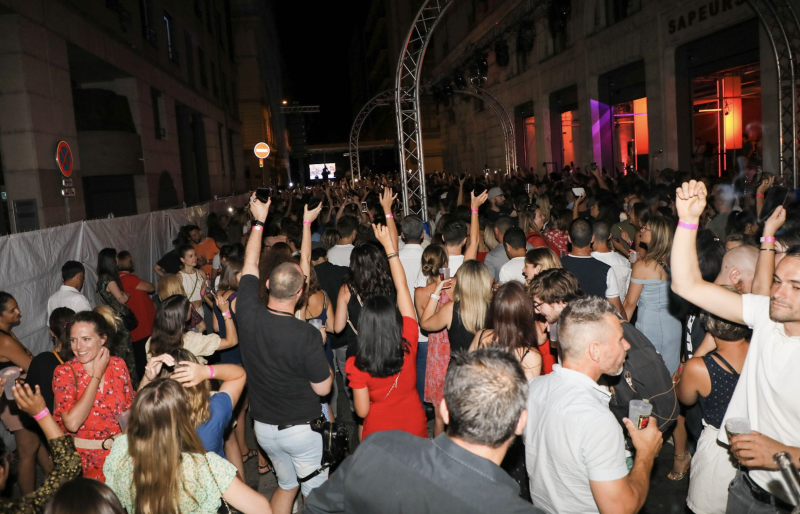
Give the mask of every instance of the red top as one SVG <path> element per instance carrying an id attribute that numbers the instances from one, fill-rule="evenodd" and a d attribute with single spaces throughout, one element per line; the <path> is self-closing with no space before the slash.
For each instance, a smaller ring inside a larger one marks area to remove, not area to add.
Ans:
<path id="1" fill-rule="evenodd" d="M 346 371 L 352 389 L 368 388 L 371 403 L 369 412 L 363 423 L 363 438 L 374 432 L 389 430 L 402 430 L 426 439 L 428 434 L 426 417 L 416 387 L 416 358 L 418 347 L 419 332 L 417 322 L 413 318 L 403 317 L 402 337 L 409 343 L 409 352 L 405 354 L 403 366 L 399 374 L 384 378 L 375 378 L 355 366 L 355 356 L 349 358 L 346 363 Z"/>
<path id="2" fill-rule="evenodd" d="M 137 318 L 138 325 L 130 334 L 132 342 L 139 341 L 147 338 L 151 335 L 156 311 L 155 306 L 149 295 L 145 292 L 136 288 L 142 281 L 137 275 L 126 272 L 120 272 L 120 278 L 124 291 L 130 295 L 127 305 Z"/>
<path id="3" fill-rule="evenodd" d="M 85 422 L 73 436 L 81 439 L 102 440 L 120 433 L 121 429 L 116 419 L 118 415 L 130 409 L 135 394 L 125 362 L 117 357 L 110 357 L 110 361 L 104 376 L 103 390 L 98 390 L 91 410 Z M 53 384 L 55 412 L 52 414 L 65 433 L 69 433 L 63 423 L 62 414 L 71 410 L 85 391 L 92 378 L 75 357 L 68 362 L 57 367 L 54 374 Z M 103 464 L 110 450 L 95 450 L 77 449 L 82 461 L 83 476 L 105 482 L 103 471 Z"/>
<path id="4" fill-rule="evenodd" d="M 526 237 L 528 242 L 531 246 L 535 248 L 542 247 L 546 247 L 548 246 L 547 242 L 544 237 L 543 237 L 538 233 L 534 231 L 530 231 Z"/>
<path id="5" fill-rule="evenodd" d="M 548 231 L 545 235 L 545 238 L 547 242 L 547 246 L 552 250 L 562 259 L 567 254 L 568 237 L 566 232 L 562 232 L 556 229 Z"/>
<path id="6" fill-rule="evenodd" d="M 482 263 L 486 262 L 485 261 L 486 255 L 487 257 L 488 252 L 478 252 L 477 255 L 477 260 Z"/>

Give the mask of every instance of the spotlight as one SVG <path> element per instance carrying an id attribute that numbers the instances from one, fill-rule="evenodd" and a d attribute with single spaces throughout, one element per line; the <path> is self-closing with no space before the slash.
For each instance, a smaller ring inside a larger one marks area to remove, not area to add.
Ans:
<path id="1" fill-rule="evenodd" d="M 510 62 L 508 42 L 504 39 L 499 39 L 495 44 L 495 60 L 498 66 L 503 67 L 507 66 Z"/>
<path id="2" fill-rule="evenodd" d="M 535 35 L 533 22 L 530 20 L 525 20 L 519 25 L 517 40 L 517 51 L 524 52 L 530 52 L 533 48 Z"/>
<path id="3" fill-rule="evenodd" d="M 282 105 L 287 105 L 288 103 L 288 101 L 287 100 L 283 100 L 282 103 Z"/>

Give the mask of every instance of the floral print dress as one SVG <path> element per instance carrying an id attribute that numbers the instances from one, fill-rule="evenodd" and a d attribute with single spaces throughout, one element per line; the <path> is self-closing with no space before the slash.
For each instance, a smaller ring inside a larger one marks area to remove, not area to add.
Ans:
<path id="1" fill-rule="evenodd" d="M 117 357 L 111 357 L 105 376 L 102 390 L 98 390 L 91 410 L 85 422 L 74 435 L 77 438 L 102 441 L 122 432 L 116 416 L 130 409 L 135 394 L 125 362 Z M 70 411 L 84 393 L 91 379 L 91 375 L 86 371 L 77 359 L 75 358 L 57 367 L 53 379 L 53 387 L 55 402 L 54 417 L 64 431 L 68 433 L 62 419 L 63 413 Z M 104 482 L 103 465 L 110 450 L 91 450 L 78 448 L 78 452 L 81 458 L 84 476 Z"/>
<path id="2" fill-rule="evenodd" d="M 435 406 L 439 406 L 443 398 L 443 394 L 445 377 L 449 364 L 451 351 L 448 331 L 446 328 L 438 332 L 433 332 L 428 335 L 428 348 L 427 353 L 424 397 L 425 401 L 431 403 Z M 439 304 L 437 310 L 450 301 L 447 291 L 443 289 L 440 294 Z"/>
<path id="3" fill-rule="evenodd" d="M 137 374 L 130 333 L 121 321 L 118 321 L 115 327 L 116 333 L 115 343 L 111 347 L 113 351 L 112 355 L 119 357 L 124 360 L 135 387 L 138 387 L 140 377 Z M 121 318 L 124 311 L 129 310 L 129 307 L 116 299 L 112 293 L 107 290 L 109 284 L 114 279 L 106 274 L 98 278 L 97 291 L 104 303 L 113 309 L 117 316 Z"/>

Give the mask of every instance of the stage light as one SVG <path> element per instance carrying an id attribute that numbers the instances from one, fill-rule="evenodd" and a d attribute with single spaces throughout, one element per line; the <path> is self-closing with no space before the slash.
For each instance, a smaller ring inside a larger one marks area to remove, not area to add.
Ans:
<path id="1" fill-rule="evenodd" d="M 288 103 L 288 101 L 287 100 L 283 100 L 282 103 L 282 105 L 287 105 Z"/>
<path id="2" fill-rule="evenodd" d="M 495 44 L 495 61 L 499 67 L 503 67 L 507 66 L 510 61 L 508 42 L 504 39 L 499 39 Z"/>

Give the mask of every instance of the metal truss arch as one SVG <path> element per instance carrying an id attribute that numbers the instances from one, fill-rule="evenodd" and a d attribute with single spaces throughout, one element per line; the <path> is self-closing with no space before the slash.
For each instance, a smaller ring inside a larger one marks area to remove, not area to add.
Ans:
<path id="1" fill-rule="evenodd" d="M 514 124 L 512 119 L 507 110 L 497 98 L 486 90 L 476 86 L 472 86 L 462 90 L 454 90 L 453 93 L 458 94 L 463 94 L 480 99 L 488 104 L 494 111 L 497 115 L 500 121 L 504 136 L 505 144 L 505 151 L 506 173 L 514 172 L 517 164 L 516 155 L 516 149 L 514 133 Z"/>
<path id="2" fill-rule="evenodd" d="M 420 215 L 423 220 L 427 222 L 427 201 L 425 191 L 425 183 L 420 115 L 420 81 L 423 61 L 432 33 L 445 11 L 456 0 L 425 0 L 419 10 L 409 31 L 397 64 L 395 79 L 395 95 L 398 140 L 399 162 L 403 187 L 402 194 L 405 215 L 412 213 Z M 416 200 L 413 212 L 410 205 L 412 200 Z"/>
<path id="3" fill-rule="evenodd" d="M 365 120 L 372 111 L 377 107 L 382 106 L 393 105 L 396 100 L 396 95 L 394 90 L 386 90 L 376 95 L 365 104 L 359 112 L 355 119 L 351 128 L 349 145 L 350 153 L 351 175 L 351 180 L 355 181 L 356 178 L 360 178 L 360 167 L 359 144 L 360 132 Z"/>

